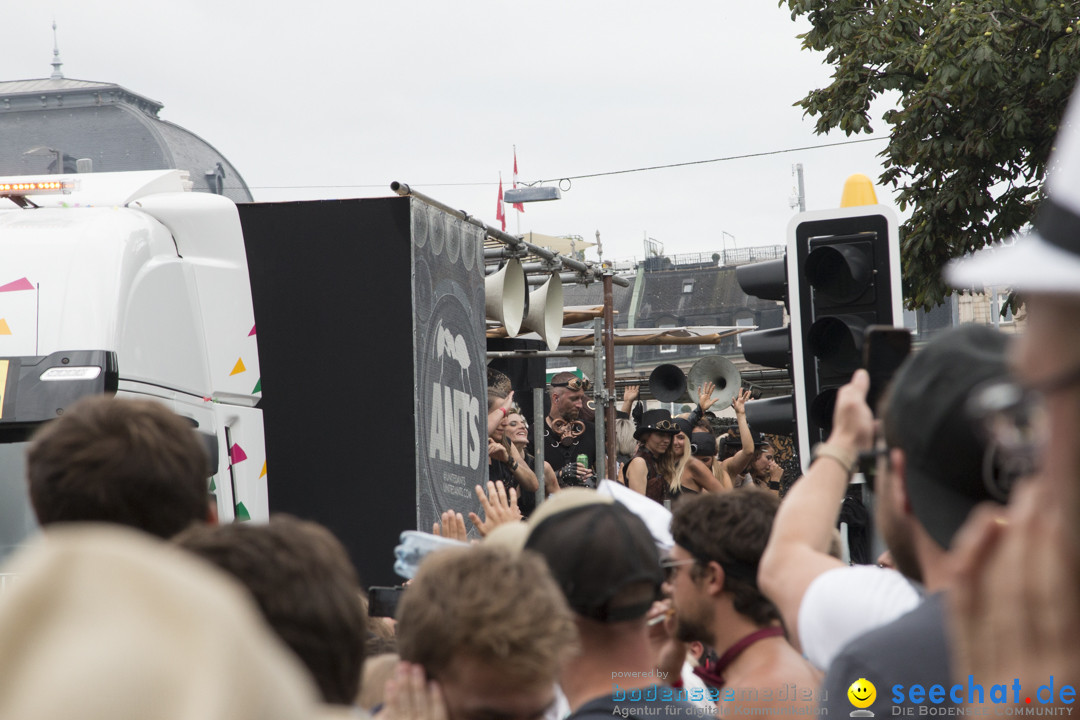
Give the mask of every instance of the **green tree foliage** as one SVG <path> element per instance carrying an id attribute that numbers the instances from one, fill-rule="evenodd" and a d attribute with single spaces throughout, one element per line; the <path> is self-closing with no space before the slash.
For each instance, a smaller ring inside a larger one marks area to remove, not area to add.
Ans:
<path id="1" fill-rule="evenodd" d="M 823 52 L 834 71 L 830 86 L 812 91 L 796 104 L 817 118 L 818 134 L 838 128 L 849 135 L 872 130 L 869 116 L 870 102 L 883 93 L 894 108 L 882 115 L 891 130 L 880 183 L 896 188 L 899 208 L 913 211 L 901 229 L 904 293 L 910 307 L 932 307 L 949 294 L 939 272 L 947 260 L 1009 236 L 1029 223 L 1038 200 L 1053 140 L 1080 67 L 1080 2 L 992 1 L 920 2 L 916 0 L 783 0 L 795 17 L 806 16 L 813 28 L 801 36 L 804 48 Z"/>

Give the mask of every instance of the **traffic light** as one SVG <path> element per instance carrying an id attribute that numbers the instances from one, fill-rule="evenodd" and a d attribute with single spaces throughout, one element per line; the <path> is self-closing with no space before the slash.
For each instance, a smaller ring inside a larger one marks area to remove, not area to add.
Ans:
<path id="1" fill-rule="evenodd" d="M 805 468 L 810 462 L 812 446 L 827 439 L 831 428 L 837 389 L 849 381 L 854 371 L 862 366 L 862 348 L 865 329 L 872 325 L 903 326 L 897 221 L 890 209 L 880 205 L 862 205 L 834 210 L 808 212 L 798 215 L 789 223 L 787 256 L 791 266 L 789 305 L 793 328 L 798 324 L 800 336 L 792 342 L 793 381 L 800 456 Z"/>
<path id="2" fill-rule="evenodd" d="M 791 314 L 791 325 L 743 333 L 739 336 L 744 356 L 748 362 L 768 367 L 792 370 L 792 339 L 798 337 L 797 318 Z M 782 259 L 738 266 L 736 270 L 736 280 L 747 295 L 764 299 L 782 301 L 787 307 L 790 281 L 787 259 L 791 256 L 790 252 Z M 796 416 L 793 395 L 749 401 L 745 407 L 748 424 L 753 431 L 774 434 L 789 434 L 794 432 Z"/>

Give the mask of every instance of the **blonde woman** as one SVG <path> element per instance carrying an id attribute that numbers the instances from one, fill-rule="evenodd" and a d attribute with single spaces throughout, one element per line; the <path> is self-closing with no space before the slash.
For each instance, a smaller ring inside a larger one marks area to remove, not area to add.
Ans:
<path id="1" fill-rule="evenodd" d="M 726 489 L 702 459 L 694 456 L 691 438 L 697 435 L 703 435 L 712 440 L 711 433 L 695 433 L 689 420 L 681 417 L 674 420 L 680 431 L 673 437 L 672 444 L 677 461 L 675 478 L 669 487 L 669 493 L 672 497 L 685 494 L 696 495 L 703 491 L 715 493 L 722 492 Z M 715 440 L 711 446 L 715 449 Z"/>

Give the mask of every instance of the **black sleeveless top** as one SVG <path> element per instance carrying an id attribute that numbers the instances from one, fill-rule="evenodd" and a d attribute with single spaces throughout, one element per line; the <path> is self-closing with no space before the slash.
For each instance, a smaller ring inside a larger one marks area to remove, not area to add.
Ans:
<path id="1" fill-rule="evenodd" d="M 667 482 L 661 477 L 656 458 L 642 445 L 630 461 L 634 458 L 641 458 L 645 461 L 647 469 L 646 496 L 654 501 L 662 504 L 669 495 Z M 630 462 L 623 465 L 623 481 L 628 487 L 628 479 L 626 475 Z"/>

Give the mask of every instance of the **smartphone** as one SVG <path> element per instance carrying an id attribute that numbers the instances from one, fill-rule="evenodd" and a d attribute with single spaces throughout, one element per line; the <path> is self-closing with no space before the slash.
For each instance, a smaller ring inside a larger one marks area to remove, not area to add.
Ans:
<path id="1" fill-rule="evenodd" d="M 911 334 L 909 329 L 883 325 L 872 325 L 866 328 L 863 346 L 864 358 L 864 368 L 869 372 L 870 384 L 867 400 L 876 417 L 879 402 L 893 376 L 910 352 L 911 348 Z"/>
<path id="2" fill-rule="evenodd" d="M 369 588 L 368 595 L 368 616 L 373 617 L 395 617 L 399 599 L 405 588 L 403 586 L 385 587 L 374 586 Z"/>

